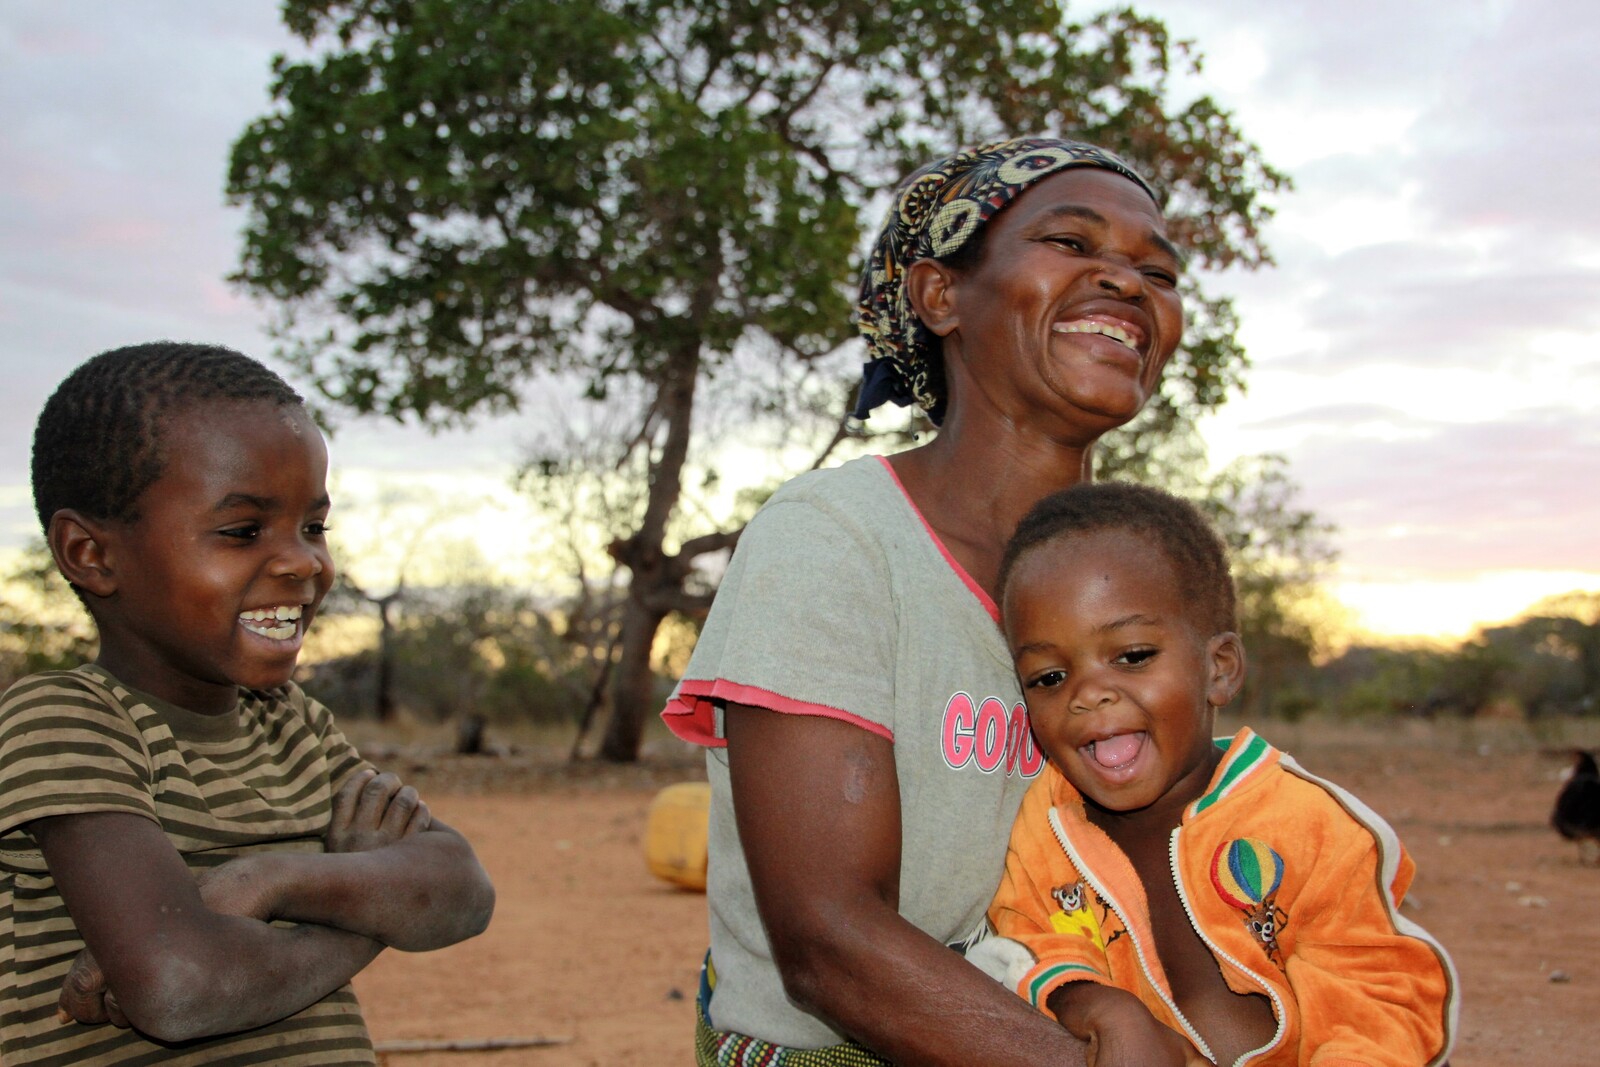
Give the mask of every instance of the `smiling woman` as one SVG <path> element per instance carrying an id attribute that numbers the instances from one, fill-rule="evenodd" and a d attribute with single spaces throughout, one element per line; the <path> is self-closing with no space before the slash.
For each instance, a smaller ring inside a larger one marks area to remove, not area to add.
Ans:
<path id="1" fill-rule="evenodd" d="M 954 953 L 978 937 L 1003 865 L 1005 840 L 1023 793 L 1041 767 L 997 621 L 995 583 L 1001 552 L 1018 518 L 1047 493 L 1089 478 L 1095 441 L 1133 417 L 1152 395 L 1182 333 L 1178 256 L 1152 189 L 1121 160 L 1091 145 L 1031 137 L 964 152 L 922 168 L 902 185 L 865 270 L 858 321 L 871 353 L 857 414 L 886 401 L 920 406 L 941 429 L 922 447 L 803 476 L 778 491 L 745 531 L 666 720 L 683 737 L 707 745 L 712 798 L 709 886 L 711 947 L 700 998 L 699 1063 L 711 1064 L 758 1047 L 785 1064 L 1071 1064 L 1084 1062 L 1084 1045 Z"/>

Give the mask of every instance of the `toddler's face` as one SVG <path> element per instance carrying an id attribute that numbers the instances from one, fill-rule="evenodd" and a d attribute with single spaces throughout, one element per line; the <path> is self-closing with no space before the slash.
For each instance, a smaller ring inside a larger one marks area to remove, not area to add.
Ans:
<path id="1" fill-rule="evenodd" d="M 1216 759 L 1211 737 L 1214 710 L 1232 696 L 1243 661 L 1234 635 L 1203 636 L 1181 594 L 1176 570 L 1149 538 L 1122 530 L 1104 530 L 1051 541 L 1027 551 L 1012 571 L 1004 594 L 1004 623 L 1036 738 L 1054 765 L 1095 805 L 1110 812 L 1141 811 L 1155 805 L 1177 811 L 1204 791 Z"/>
<path id="2" fill-rule="evenodd" d="M 194 405 L 181 410 L 162 425 L 163 474 L 140 496 L 136 521 L 114 525 L 107 547 L 117 581 L 115 592 L 97 613 L 102 629 L 102 662 L 125 683 L 189 709 L 209 713 L 233 708 L 236 687 L 273 688 L 290 680 L 306 630 L 333 581 L 334 569 L 325 541 L 327 452 L 322 437 L 302 408 L 265 401 L 228 401 Z"/>

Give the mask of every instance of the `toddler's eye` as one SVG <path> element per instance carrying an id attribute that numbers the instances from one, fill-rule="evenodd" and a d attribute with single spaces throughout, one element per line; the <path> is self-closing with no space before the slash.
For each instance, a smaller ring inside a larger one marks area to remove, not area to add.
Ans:
<path id="1" fill-rule="evenodd" d="M 1034 677 L 1028 684 L 1028 688 L 1051 688 L 1061 685 L 1066 679 L 1066 671 L 1057 669 L 1044 672 Z"/>
<path id="2" fill-rule="evenodd" d="M 1152 648 L 1131 650 L 1123 653 L 1116 658 L 1115 662 L 1122 665 L 1137 666 L 1141 665 L 1152 659 L 1158 654 L 1158 650 Z"/>

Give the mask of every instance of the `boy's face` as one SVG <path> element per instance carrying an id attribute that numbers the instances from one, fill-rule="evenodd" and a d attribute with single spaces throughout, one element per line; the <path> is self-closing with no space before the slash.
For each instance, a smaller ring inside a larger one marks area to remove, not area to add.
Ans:
<path id="1" fill-rule="evenodd" d="M 1035 737 L 1054 765 L 1094 806 L 1120 813 L 1148 810 L 1175 821 L 1184 806 L 1204 791 L 1216 761 L 1211 736 L 1215 708 L 1231 699 L 1243 678 L 1243 655 L 1235 634 L 1206 635 L 1200 631 L 1197 612 L 1186 605 L 1175 568 L 1149 538 L 1123 530 L 1102 530 L 1049 542 L 1030 550 L 1017 561 L 1004 593 L 1004 623 Z"/>
<path id="2" fill-rule="evenodd" d="M 236 687 L 271 688 L 289 681 L 308 626 L 333 581 L 334 569 L 325 541 L 327 452 L 322 437 L 302 408 L 265 401 L 224 401 L 181 408 L 161 426 L 164 473 L 139 497 L 135 522 L 109 524 L 102 540 L 115 591 L 93 604 L 102 640 L 98 662 L 127 684 L 199 713 L 217 713 L 236 706 Z"/>

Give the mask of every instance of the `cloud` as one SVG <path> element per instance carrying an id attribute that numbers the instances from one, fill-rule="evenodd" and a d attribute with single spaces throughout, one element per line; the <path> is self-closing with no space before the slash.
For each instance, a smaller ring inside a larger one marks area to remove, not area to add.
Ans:
<path id="1" fill-rule="evenodd" d="M 1355 435 L 1318 434 L 1289 451 L 1292 470 L 1313 508 L 1337 524 L 1345 563 L 1356 569 L 1380 567 L 1442 572 L 1518 568 L 1600 572 L 1600 496 L 1587 489 L 1600 483 L 1600 427 L 1591 419 L 1560 408 L 1513 413 L 1496 422 L 1432 426 L 1416 437 L 1394 441 Z"/>

